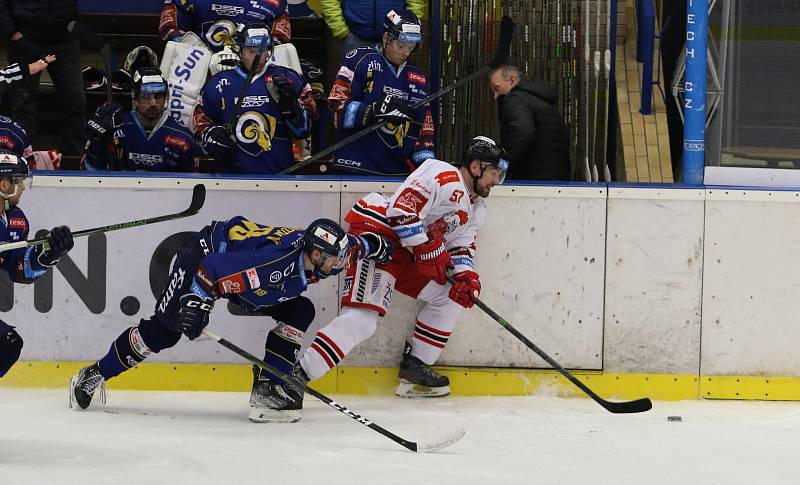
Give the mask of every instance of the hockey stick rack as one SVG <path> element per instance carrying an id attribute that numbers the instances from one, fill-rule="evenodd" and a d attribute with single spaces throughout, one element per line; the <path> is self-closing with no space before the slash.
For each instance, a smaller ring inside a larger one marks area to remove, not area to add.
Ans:
<path id="1" fill-rule="evenodd" d="M 507 58 L 514 31 L 514 23 L 510 17 L 503 16 L 500 23 L 500 30 L 496 50 L 490 63 L 450 85 L 413 104 L 410 109 L 415 110 L 472 81 L 477 78 L 481 77 L 504 64 Z M 293 165 L 281 172 L 280 175 L 288 175 L 312 163 L 325 159 L 341 148 L 367 135 L 380 129 L 387 124 L 389 120 L 386 120 L 363 129 L 312 156 Z"/>
<path id="2" fill-rule="evenodd" d="M 412 452 L 421 453 L 433 452 L 449 446 L 460 440 L 465 434 L 464 429 L 460 427 L 438 441 L 427 443 L 409 441 L 374 423 L 363 416 L 334 401 L 330 398 L 308 386 L 302 379 L 284 373 L 220 336 L 203 328 L 202 333 L 237 354 L 259 367 L 277 376 L 297 389 L 314 397 L 336 410 L 365 426 L 387 437 Z"/>
<path id="3" fill-rule="evenodd" d="M 652 408 L 652 401 L 648 398 L 643 398 L 631 401 L 617 402 L 608 401 L 602 398 L 594 392 L 536 345 L 490 308 L 479 299 L 475 299 L 475 304 L 482 310 L 543 359 L 554 369 L 560 372 L 561 374 L 609 412 L 617 414 L 646 412 Z M 455 283 L 452 277 L 447 278 L 451 285 Z"/>
<path id="4" fill-rule="evenodd" d="M 114 224 L 95 228 L 78 231 L 72 233 L 73 238 L 91 235 L 91 234 L 102 233 L 152 224 L 167 221 L 188 217 L 197 214 L 204 204 L 206 192 L 204 184 L 196 184 L 193 189 L 192 199 L 189 207 L 181 212 L 127 222 Z M 44 244 L 48 241 L 47 237 L 37 239 L 3 244 L 0 244 L 0 252 L 21 248 L 25 248 Z"/>

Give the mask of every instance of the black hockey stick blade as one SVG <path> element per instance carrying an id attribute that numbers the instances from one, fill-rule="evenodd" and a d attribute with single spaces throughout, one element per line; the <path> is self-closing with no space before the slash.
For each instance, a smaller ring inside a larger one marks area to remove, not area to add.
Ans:
<path id="1" fill-rule="evenodd" d="M 86 236 L 97 233 L 102 233 L 141 226 L 188 217 L 197 214 L 204 204 L 206 192 L 204 184 L 196 184 L 193 189 L 193 194 L 191 202 L 188 208 L 181 212 L 144 219 L 110 225 L 78 231 L 72 233 L 73 238 Z M 47 242 L 47 237 L 37 239 L 4 244 L 0 244 L 0 252 L 14 249 L 40 245 Z"/>
<path id="2" fill-rule="evenodd" d="M 415 110 L 472 81 L 483 76 L 504 63 L 507 58 L 514 31 L 514 24 L 510 17 L 504 16 L 501 20 L 497 46 L 491 63 L 479 69 L 465 77 L 413 104 L 410 109 Z M 312 156 L 296 163 L 279 173 L 279 175 L 288 175 L 310 164 L 324 159 L 333 154 L 339 149 L 356 141 L 388 124 L 388 121 L 383 121 L 365 128 L 334 144 Z"/>
<path id="3" fill-rule="evenodd" d="M 415 442 L 404 439 L 371 421 L 343 405 L 334 401 L 325 395 L 308 386 L 302 379 L 284 373 L 222 337 L 206 329 L 202 329 L 203 334 L 259 367 L 266 370 L 287 382 L 297 389 L 309 394 L 336 410 L 363 425 L 385 436 L 409 450 L 418 453 L 426 453 L 436 451 L 447 447 L 459 441 L 465 434 L 464 429 L 459 427 L 437 440 L 426 443 Z"/>
<path id="4" fill-rule="evenodd" d="M 475 304 L 480 308 L 488 315 L 543 359 L 554 369 L 558 371 L 566 378 L 596 402 L 611 413 L 619 414 L 638 413 L 649 411 L 652 407 L 652 401 L 648 398 L 643 398 L 631 401 L 616 402 L 608 401 L 598 395 L 557 362 L 499 315 L 479 299 L 475 299 Z M 449 276 L 447 278 L 451 285 L 454 284 L 453 278 Z"/>
<path id="5" fill-rule="evenodd" d="M 500 27 L 497 45 L 495 53 L 489 65 L 492 70 L 505 64 L 508 56 L 515 28 L 513 20 L 508 16 L 503 16 L 500 23 Z"/>

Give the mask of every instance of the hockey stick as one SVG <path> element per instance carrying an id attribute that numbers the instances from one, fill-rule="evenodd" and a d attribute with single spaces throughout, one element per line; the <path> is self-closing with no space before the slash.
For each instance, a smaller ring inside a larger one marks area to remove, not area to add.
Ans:
<path id="1" fill-rule="evenodd" d="M 490 63 L 447 87 L 413 104 L 410 109 L 415 110 L 437 99 L 455 89 L 472 81 L 477 78 L 481 77 L 505 63 L 513 36 L 514 24 L 510 17 L 503 17 L 501 21 L 499 38 L 496 50 Z M 369 134 L 378 130 L 387 124 L 388 119 L 364 129 L 342 140 L 312 156 L 293 165 L 278 174 L 283 175 L 290 174 L 312 163 L 325 158 L 341 148 Z"/>
<path id="2" fill-rule="evenodd" d="M 311 395 L 336 410 L 365 426 L 385 436 L 409 450 L 418 453 L 425 453 L 439 450 L 449 446 L 460 440 L 464 436 L 465 432 L 463 428 L 459 428 L 440 440 L 428 443 L 413 442 L 400 437 L 380 426 L 372 422 L 363 416 L 334 401 L 325 395 L 308 386 L 303 380 L 282 372 L 222 337 L 203 328 L 202 333 L 242 357 L 259 367 L 270 372 L 299 390 Z"/>
<path id="3" fill-rule="evenodd" d="M 607 401 L 599 396 L 584 384 L 515 328 L 480 300 L 475 298 L 475 304 L 482 310 L 543 359 L 553 368 L 558 371 L 565 377 L 595 401 L 611 413 L 638 413 L 647 411 L 652 408 L 652 403 L 649 398 L 644 398 L 631 401 L 617 402 Z M 454 278 L 447 276 L 448 281 L 451 285 L 455 284 Z"/>
<path id="4" fill-rule="evenodd" d="M 188 217 L 197 214 L 203 206 L 205 199 L 205 186 L 201 184 L 194 185 L 192 199 L 189 207 L 181 212 L 144 219 L 110 225 L 78 231 L 72 233 L 73 238 L 91 235 L 91 234 L 102 233 L 141 226 Z M 46 237 L 37 239 L 3 244 L 0 244 L 0 252 L 21 248 L 25 248 L 46 243 L 48 239 Z"/>
<path id="5" fill-rule="evenodd" d="M 240 111 L 245 97 L 255 75 L 258 70 L 260 59 L 267 47 L 265 38 L 262 38 L 259 48 L 250 68 L 248 72 L 248 75 L 240 91 L 237 103 L 232 113 L 232 117 L 225 126 L 225 129 L 228 134 L 232 134 L 234 127 L 237 122 L 240 115 Z"/>
<path id="6" fill-rule="evenodd" d="M 82 43 L 93 50 L 98 51 L 101 55 L 104 61 L 104 66 L 106 73 L 106 101 L 110 104 L 113 100 L 111 81 L 111 69 L 112 53 L 109 43 L 101 41 L 95 31 L 85 24 L 74 20 L 67 23 L 67 30 L 73 34 Z"/>

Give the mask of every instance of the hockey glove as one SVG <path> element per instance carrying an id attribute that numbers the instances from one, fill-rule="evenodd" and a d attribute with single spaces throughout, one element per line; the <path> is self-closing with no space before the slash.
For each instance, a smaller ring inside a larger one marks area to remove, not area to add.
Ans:
<path id="1" fill-rule="evenodd" d="M 447 270 L 454 268 L 451 258 L 445 249 L 444 242 L 441 238 L 436 238 L 424 243 L 413 247 L 413 254 L 419 270 L 422 274 L 434 280 L 439 284 L 444 284 L 446 281 Z"/>
<path id="2" fill-rule="evenodd" d="M 366 109 L 361 122 L 363 126 L 369 126 L 376 122 L 381 122 L 386 121 L 398 125 L 413 120 L 414 112 L 406 101 L 395 95 L 389 93 L 385 93 L 370 105 Z"/>
<path id="3" fill-rule="evenodd" d="M 196 339 L 202 332 L 209 322 L 209 314 L 213 306 L 213 300 L 210 298 L 205 298 L 191 292 L 180 297 L 180 308 L 178 314 L 176 327 L 181 333 L 185 335 L 191 340 Z"/>
<path id="4" fill-rule="evenodd" d="M 96 111 L 88 120 L 86 126 L 86 135 L 87 139 L 103 143 L 109 142 L 116 127 L 120 126 L 122 113 L 122 108 L 119 104 L 111 102 L 112 103 L 105 103 L 99 107 Z"/>
<path id="5" fill-rule="evenodd" d="M 221 162 L 226 162 L 232 159 L 235 146 L 235 139 L 220 125 L 211 125 L 202 132 L 200 143 L 202 147 L 208 155 Z"/>
<path id="6" fill-rule="evenodd" d="M 449 292 L 449 298 L 465 308 L 470 308 L 474 305 L 480 294 L 481 286 L 478 274 L 472 271 L 464 271 L 454 275 L 454 282 Z"/>
<path id="7" fill-rule="evenodd" d="M 370 232 L 364 232 L 359 235 L 362 247 L 362 258 L 365 259 L 374 261 L 380 264 L 386 263 L 391 260 L 392 248 L 390 241 L 378 234 Z"/>
<path id="8" fill-rule="evenodd" d="M 272 82 L 276 87 L 279 94 L 279 98 L 278 103 L 281 114 L 285 120 L 295 120 L 302 117 L 302 108 L 299 101 L 299 95 L 296 91 L 290 80 L 283 76 L 272 76 Z"/>
<path id="9" fill-rule="evenodd" d="M 72 233 L 67 226 L 57 226 L 51 230 L 47 237 L 47 244 L 44 249 L 37 258 L 40 264 L 44 266 L 55 266 L 61 257 L 69 252 L 73 248 L 74 244 Z"/>

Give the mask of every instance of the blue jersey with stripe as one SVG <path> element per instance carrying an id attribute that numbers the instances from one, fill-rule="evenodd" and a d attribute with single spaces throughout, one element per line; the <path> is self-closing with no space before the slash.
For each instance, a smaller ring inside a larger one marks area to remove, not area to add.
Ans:
<path id="1" fill-rule="evenodd" d="M 242 216 L 238 216 L 226 221 L 215 221 L 207 228 L 205 237 L 209 252 L 201 263 L 192 286 L 192 291 L 205 297 L 226 298 L 238 304 L 248 311 L 255 311 L 298 296 L 304 292 L 309 283 L 304 267 L 303 230 L 295 228 L 266 226 L 254 222 Z"/>
<path id="2" fill-rule="evenodd" d="M 12 281 L 19 283 L 29 283 L 46 273 L 47 268 L 38 262 L 38 256 L 42 249 L 42 245 L 25 248 L 20 248 L 8 251 L 0 252 L 0 268 L 4 270 Z M 23 211 L 16 206 L 12 206 L 0 219 L 0 243 L 10 243 L 26 240 L 29 233 L 29 223 Z"/>

